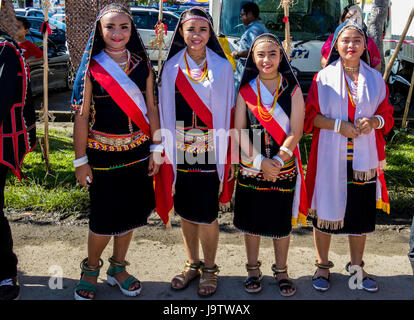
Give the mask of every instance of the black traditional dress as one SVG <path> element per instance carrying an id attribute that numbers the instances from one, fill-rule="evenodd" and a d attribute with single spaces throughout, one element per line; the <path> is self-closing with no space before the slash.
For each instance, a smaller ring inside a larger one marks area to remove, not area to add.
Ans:
<path id="1" fill-rule="evenodd" d="M 258 172 L 252 168 L 252 163 L 243 160 L 243 155 L 237 180 L 234 216 L 234 223 L 235 227 L 244 233 L 274 238 L 281 238 L 289 236 L 292 229 L 292 209 L 296 183 L 297 173 L 297 169 L 294 156 L 286 161 L 275 183 L 273 182 L 264 180 L 262 171 Z M 262 125 L 250 109 L 251 108 L 247 108 L 247 128 L 249 132 L 250 141 L 260 141 L 261 146 L 254 146 L 260 151 L 264 157 L 269 158 L 276 156 L 279 151 L 279 145 Z M 277 101 L 285 113 L 290 117 L 291 109 L 291 98 L 297 87 L 297 83 L 288 83 L 287 79 L 283 78 L 281 92 Z"/>
<path id="2" fill-rule="evenodd" d="M 174 204 L 176 213 L 183 219 L 196 223 L 201 223 L 210 224 L 216 220 L 218 215 L 218 204 L 219 200 L 218 195 L 220 182 L 217 173 L 212 130 L 209 129 L 195 113 L 188 104 L 176 86 L 176 93 L 175 95 L 177 124 L 176 128 L 177 146 L 177 176 L 175 188 Z"/>
<path id="3" fill-rule="evenodd" d="M 148 218 L 155 206 L 155 200 L 153 186 L 153 178 L 148 175 L 148 168 L 150 153 L 150 138 L 138 128 L 115 102 L 104 88 L 93 78 L 92 74 L 88 72 L 92 82 L 93 103 L 90 108 L 90 126 L 87 150 L 88 159 L 93 171 L 93 182 L 89 188 L 91 205 L 90 218 L 90 230 L 94 233 L 102 235 L 121 235 L 146 224 Z M 130 79 L 136 83 L 145 98 L 146 82 L 150 71 L 149 67 L 140 57 L 132 55 L 133 63 L 128 72 Z"/>

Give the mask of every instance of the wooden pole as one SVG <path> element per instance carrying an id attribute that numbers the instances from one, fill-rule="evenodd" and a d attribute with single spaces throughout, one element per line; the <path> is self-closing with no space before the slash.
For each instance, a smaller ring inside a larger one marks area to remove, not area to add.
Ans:
<path id="1" fill-rule="evenodd" d="M 403 117 L 402 122 L 402 129 L 406 128 L 408 124 L 407 118 L 410 104 L 411 104 L 411 100 L 414 86 L 414 71 L 413 69 L 412 74 L 410 88 L 408 94 L 406 103 Z"/>
<path id="2" fill-rule="evenodd" d="M 46 173 L 50 174 L 49 155 L 49 141 L 48 122 L 49 118 L 48 111 L 48 69 L 49 71 L 48 64 L 48 34 L 47 30 L 44 30 L 43 39 L 43 57 L 44 61 L 43 68 L 43 89 L 44 105 L 43 109 L 44 123 L 44 132 L 45 136 L 44 141 L 44 156 L 46 167 Z M 50 8 L 50 4 L 49 0 L 44 0 L 42 1 L 44 8 L 44 20 L 46 24 L 48 21 L 48 9 Z"/>
<path id="3" fill-rule="evenodd" d="M 401 48 L 409 28 L 414 17 L 414 7 L 413 7 L 402 34 L 400 39 L 390 60 L 388 64 L 384 73 L 383 79 L 387 82 L 389 76 L 391 72 L 391 70 L 395 60 L 396 59 Z"/>
<path id="4" fill-rule="evenodd" d="M 285 31 L 285 39 L 283 43 L 284 47 L 284 49 L 288 58 L 290 58 L 291 41 L 290 36 L 290 31 L 289 12 L 289 6 L 291 5 L 291 1 L 289 0 L 282 0 L 281 3 L 284 9 L 284 13 Z"/>
<path id="5" fill-rule="evenodd" d="M 158 73 L 159 75 L 162 65 L 162 52 L 164 43 L 163 41 L 159 41 L 158 46 L 158 51 L 159 49 L 158 56 Z M 159 0 L 159 23 L 162 23 L 163 15 L 163 0 Z M 160 36 L 162 40 L 163 38 L 163 34 L 164 30 L 160 30 L 162 29 L 160 28 L 157 30 L 161 33 Z"/>

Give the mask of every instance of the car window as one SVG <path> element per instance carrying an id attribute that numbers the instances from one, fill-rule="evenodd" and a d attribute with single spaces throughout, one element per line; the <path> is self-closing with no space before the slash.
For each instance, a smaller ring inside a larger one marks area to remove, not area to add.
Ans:
<path id="1" fill-rule="evenodd" d="M 163 17 L 163 23 L 167 25 L 167 30 L 170 31 L 174 31 L 177 23 L 178 23 L 178 18 L 172 15 L 164 14 Z M 151 24 L 153 27 L 154 30 L 156 25 L 158 21 L 158 14 L 152 14 L 151 17 Z"/>
<path id="2" fill-rule="evenodd" d="M 167 25 L 167 30 L 170 31 L 174 31 L 178 22 L 178 18 L 172 15 L 164 15 L 163 18 L 163 23 Z"/>
<path id="3" fill-rule="evenodd" d="M 136 28 L 141 29 L 150 29 L 148 22 L 148 17 L 149 19 L 148 13 L 134 13 L 133 16 L 133 20 L 136 26 Z"/>
<path id="4" fill-rule="evenodd" d="M 42 23 L 43 23 L 42 21 L 33 19 L 30 19 L 29 21 L 31 25 L 31 28 L 35 30 L 40 31 Z"/>

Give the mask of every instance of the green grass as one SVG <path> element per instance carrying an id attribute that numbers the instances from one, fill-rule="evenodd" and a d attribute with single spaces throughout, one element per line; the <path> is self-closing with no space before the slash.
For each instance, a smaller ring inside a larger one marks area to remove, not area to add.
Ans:
<path id="1" fill-rule="evenodd" d="M 9 209 L 34 211 L 51 212 L 61 214 L 86 212 L 88 208 L 89 198 L 87 190 L 76 184 L 76 180 L 72 163 L 74 156 L 71 134 L 60 130 L 49 130 L 50 152 L 50 162 L 51 174 L 46 174 L 45 165 L 41 153 L 39 144 L 36 146 L 35 150 L 27 155 L 23 164 L 23 173 L 28 178 L 20 183 L 14 175 L 10 174 L 10 178 L 6 184 L 5 199 L 5 207 Z M 43 138 L 44 136 L 44 130 L 38 129 L 37 136 Z"/>
<path id="2" fill-rule="evenodd" d="M 45 166 L 41 156 L 40 147 L 36 146 L 35 150 L 27 155 L 22 169 L 27 179 L 20 182 L 11 173 L 6 186 L 5 201 L 5 208 L 21 211 L 40 211 L 48 213 L 52 212 L 62 216 L 88 212 L 89 198 L 87 190 L 77 185 L 72 164 L 74 156 L 71 133 L 58 130 L 50 130 L 50 166 L 52 170 L 52 174 L 46 175 Z M 385 173 L 391 204 L 391 214 L 411 216 L 414 208 L 414 135 L 394 131 L 389 134 L 386 150 L 387 162 L 387 169 Z M 303 164 L 305 171 L 311 144 L 311 135 L 304 135 L 300 144 Z M 38 129 L 38 137 L 43 137 L 43 129 Z"/>

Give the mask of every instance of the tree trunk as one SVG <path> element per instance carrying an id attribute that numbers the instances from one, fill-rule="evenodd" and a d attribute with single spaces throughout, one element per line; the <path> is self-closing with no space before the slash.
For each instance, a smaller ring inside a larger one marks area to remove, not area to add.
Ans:
<path id="1" fill-rule="evenodd" d="M 370 18 L 368 22 L 368 35 L 375 41 L 381 54 L 381 71 L 384 72 L 385 64 L 383 52 L 383 35 L 385 22 L 387 15 L 388 10 L 389 0 L 374 0 L 373 5 L 371 10 L 371 14 Z"/>

